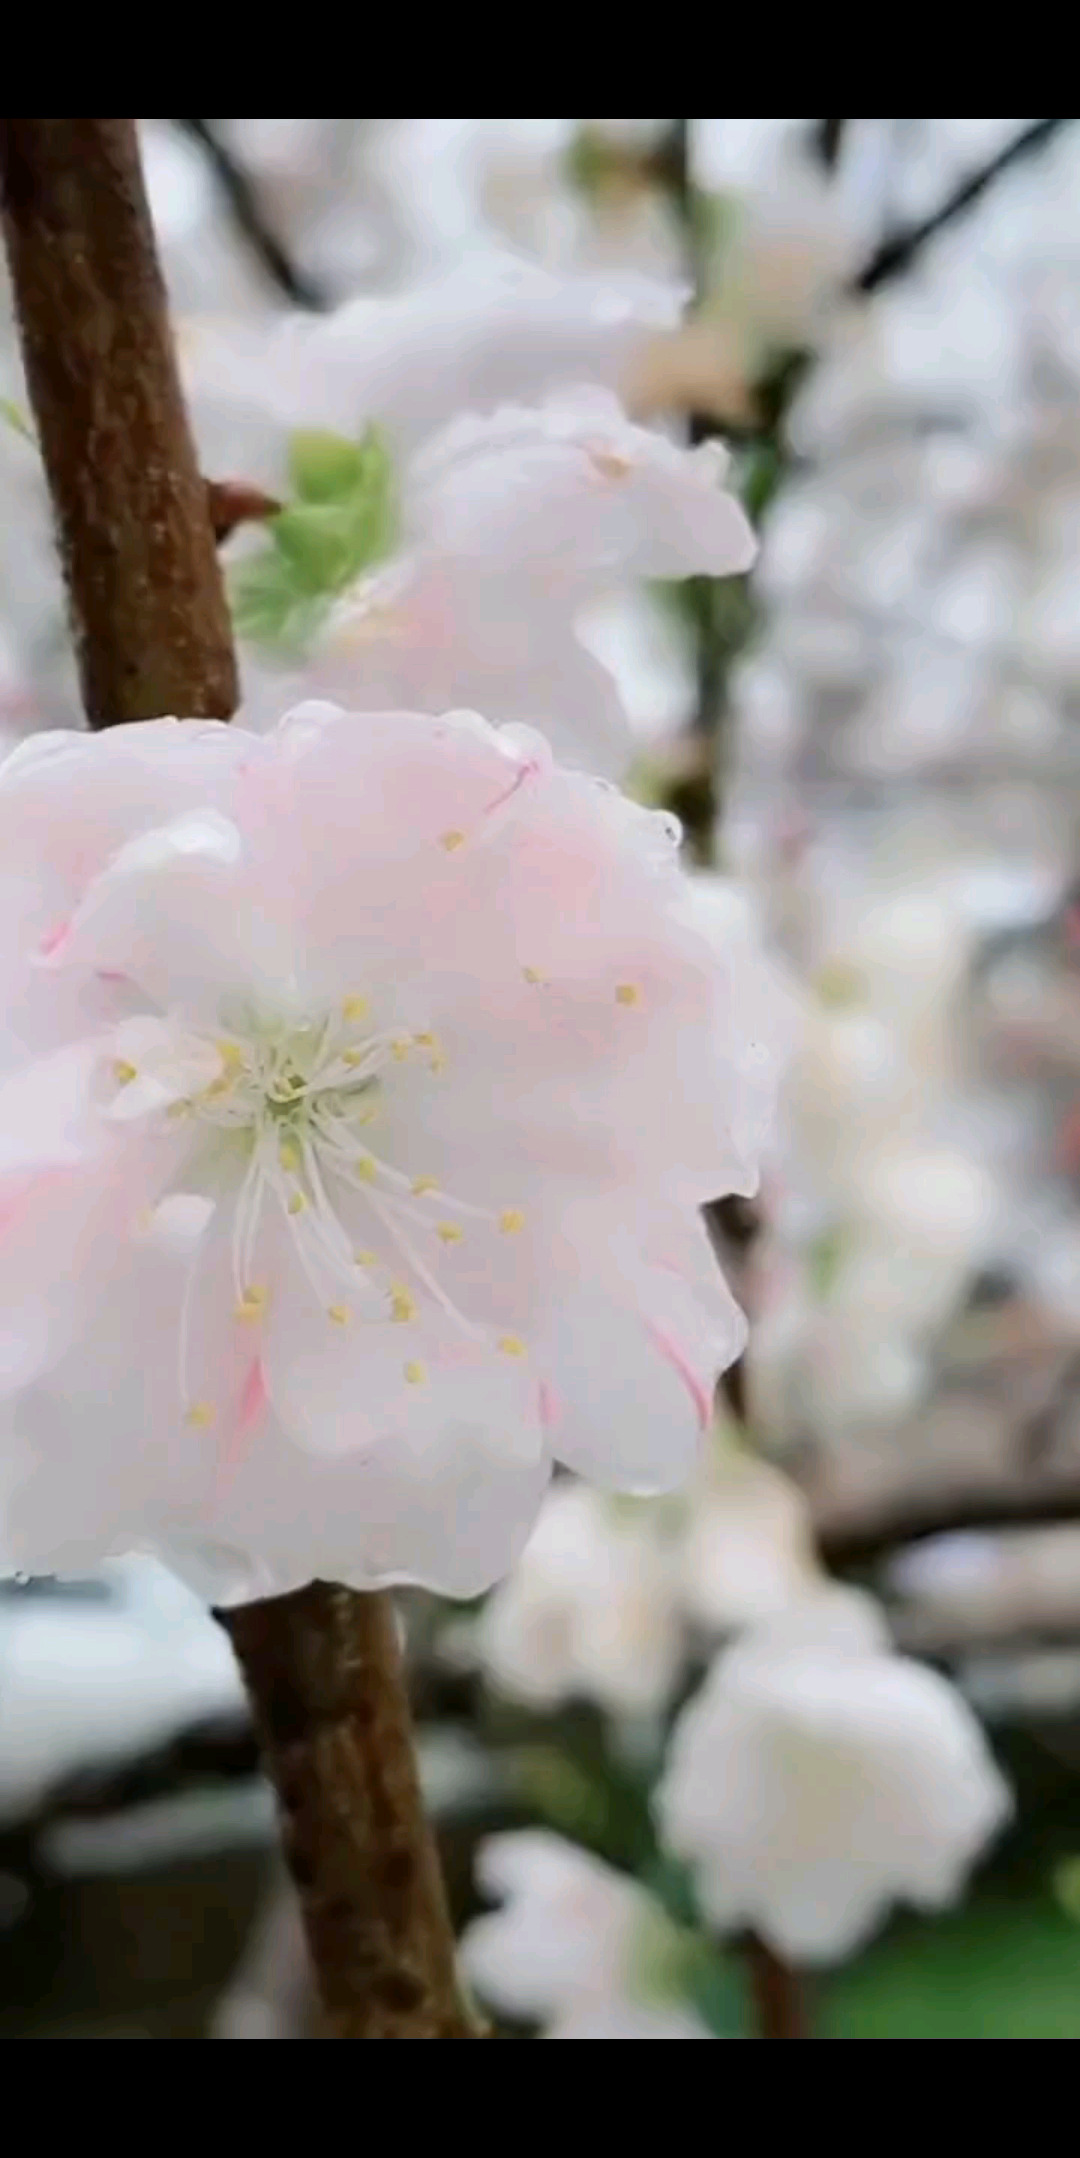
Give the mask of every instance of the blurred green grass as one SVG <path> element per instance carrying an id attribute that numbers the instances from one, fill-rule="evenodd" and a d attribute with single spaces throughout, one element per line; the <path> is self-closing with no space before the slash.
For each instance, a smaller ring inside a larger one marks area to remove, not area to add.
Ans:
<path id="1" fill-rule="evenodd" d="M 819 2036 L 832 2039 L 994 2039 L 1043 2040 L 1080 2038 L 1080 1931 L 1051 1898 L 989 1890 L 963 1909 L 939 1920 L 902 1922 L 852 1966 L 821 1983 L 815 2021 Z"/>

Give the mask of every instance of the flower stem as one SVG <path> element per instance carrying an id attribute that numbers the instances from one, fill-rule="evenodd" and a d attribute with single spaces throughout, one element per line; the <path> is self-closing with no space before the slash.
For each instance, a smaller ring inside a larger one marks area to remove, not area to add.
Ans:
<path id="1" fill-rule="evenodd" d="M 186 419 L 133 119 L 0 119 L 0 206 L 29 388 L 59 534 L 86 710 L 92 726 L 181 715 L 230 718 L 237 702 L 236 661 L 207 493 Z M 476 2037 L 455 1987 L 452 1936 L 436 1860 L 419 1793 L 392 1609 L 385 1600 L 318 1584 L 293 1596 L 230 1612 L 224 1620 L 243 1667 L 281 1806 L 319 1990 L 337 2037 Z"/>
<path id="2" fill-rule="evenodd" d="M 756 1935 L 748 1935 L 744 1944 L 744 1954 L 751 1997 L 754 2006 L 757 2037 L 773 2040 L 807 2040 L 811 2035 L 804 1985 L 798 1973 L 778 1957 L 771 1948 Z"/>
<path id="3" fill-rule="evenodd" d="M 229 718 L 237 702 L 237 680 L 230 625 L 207 499 L 185 413 L 133 120 L 0 118 L 0 204 L 30 398 L 39 431 L 69 597 L 85 708 L 93 727 L 170 715 Z"/>
<path id="4" fill-rule="evenodd" d="M 452 1938 L 438 1861 L 420 1795 L 393 1605 L 388 1595 L 362 1595 L 319 1582 L 291 1596 L 216 1614 L 232 1641 L 248 1686 L 266 1762 L 280 1801 L 285 1857 L 298 1891 L 309 1948 L 333 2038 L 471 2040 L 481 2036 L 457 1988 Z"/>

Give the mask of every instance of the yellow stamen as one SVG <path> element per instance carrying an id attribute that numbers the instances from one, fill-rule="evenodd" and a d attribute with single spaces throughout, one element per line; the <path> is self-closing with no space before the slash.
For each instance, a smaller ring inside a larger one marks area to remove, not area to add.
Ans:
<path id="1" fill-rule="evenodd" d="M 378 1256 L 373 1250 L 360 1250 L 355 1253 L 355 1263 L 358 1268 L 369 1269 L 377 1267 L 379 1263 Z"/>
<path id="2" fill-rule="evenodd" d="M 244 1296 L 234 1308 L 234 1315 L 238 1321 L 253 1322 L 261 1320 L 268 1298 L 268 1291 L 264 1285 L 258 1284 L 248 1288 Z"/>
<path id="3" fill-rule="evenodd" d="M 408 1289 L 396 1284 L 391 1293 L 391 1311 L 392 1321 L 399 1324 L 410 1323 L 416 1319 L 417 1309 L 414 1299 Z"/>
<path id="4" fill-rule="evenodd" d="M 460 1244 L 463 1240 L 463 1232 L 457 1225 L 446 1222 L 440 1222 L 436 1228 L 436 1232 L 441 1241 L 447 1246 Z"/>
<path id="5" fill-rule="evenodd" d="M 400 1036 L 391 1041 L 391 1052 L 396 1062 L 402 1062 L 406 1060 L 413 1045 L 411 1037 L 405 1036 Z"/>
<path id="6" fill-rule="evenodd" d="M 191 1427 L 197 1429 L 210 1429 L 216 1420 L 216 1409 L 212 1403 L 205 1401 L 195 1402 L 187 1414 L 186 1423 Z"/>
<path id="7" fill-rule="evenodd" d="M 545 980 L 544 975 L 534 967 L 526 966 L 522 970 L 524 980 L 531 986 L 538 986 L 543 984 Z"/>
<path id="8" fill-rule="evenodd" d="M 288 1213 L 294 1217 L 302 1215 L 307 1209 L 308 1202 L 304 1194 L 298 1191 L 291 1196 L 288 1203 Z"/>
<path id="9" fill-rule="evenodd" d="M 347 1306 L 338 1304 L 328 1308 L 328 1317 L 336 1326 L 345 1327 L 350 1323 L 351 1314 Z"/>
<path id="10" fill-rule="evenodd" d="M 299 1149 L 293 1141 L 285 1141 L 281 1146 L 279 1152 L 279 1158 L 281 1166 L 287 1173 L 294 1174 L 298 1171 L 301 1165 L 301 1159 Z"/>
<path id="11" fill-rule="evenodd" d="M 643 1001 L 641 990 L 637 985 L 630 983 L 623 983 L 618 986 L 615 993 L 616 1001 L 619 1005 L 628 1008 L 639 1008 Z"/>
<path id="12" fill-rule="evenodd" d="M 125 1060 L 119 1060 L 114 1063 L 114 1076 L 118 1085 L 122 1087 L 131 1084 L 138 1076 L 137 1067 Z"/>
<path id="13" fill-rule="evenodd" d="M 500 1338 L 498 1345 L 500 1352 L 512 1358 L 524 1358 L 527 1354 L 526 1344 L 517 1336 L 507 1335 Z"/>
<path id="14" fill-rule="evenodd" d="M 425 1383 L 427 1375 L 425 1366 L 418 1362 L 410 1362 L 403 1366 L 405 1381 L 411 1385 L 419 1386 Z"/>
<path id="15" fill-rule="evenodd" d="M 440 843 L 444 850 L 450 853 L 460 850 L 466 843 L 466 834 L 459 830 L 450 830 L 442 835 Z"/>
<path id="16" fill-rule="evenodd" d="M 353 1050 L 344 1051 L 342 1060 L 348 1069 L 356 1069 L 365 1062 L 368 1054 L 366 1050 Z"/>
<path id="17" fill-rule="evenodd" d="M 364 997 L 354 995 L 344 999 L 342 1009 L 345 1020 L 350 1023 L 359 1023 L 367 1017 L 370 1009 L 368 1000 Z"/>
<path id="18" fill-rule="evenodd" d="M 628 478 L 633 469 L 633 460 L 623 453 L 599 447 L 587 451 L 589 463 L 599 476 L 611 482 L 619 482 Z"/>
<path id="19" fill-rule="evenodd" d="M 376 1181 L 377 1171 L 377 1164 L 373 1158 L 363 1154 L 357 1158 L 354 1165 L 356 1175 L 362 1182 L 369 1183 Z"/>
<path id="20" fill-rule="evenodd" d="M 205 1100 L 217 1100 L 230 1093 L 237 1077 L 244 1067 L 244 1058 L 237 1044 L 227 1038 L 216 1041 L 215 1046 L 223 1068 L 219 1074 L 205 1091 Z"/>
<path id="21" fill-rule="evenodd" d="M 525 1228 L 525 1215 L 520 1209 L 510 1208 L 503 1211 L 499 1220 L 499 1228 L 502 1233 L 508 1235 L 520 1233 Z"/>
<path id="22" fill-rule="evenodd" d="M 437 1180 L 429 1176 L 422 1176 L 413 1180 L 412 1187 L 413 1194 L 417 1196 L 425 1196 L 437 1192 L 439 1188 Z"/>

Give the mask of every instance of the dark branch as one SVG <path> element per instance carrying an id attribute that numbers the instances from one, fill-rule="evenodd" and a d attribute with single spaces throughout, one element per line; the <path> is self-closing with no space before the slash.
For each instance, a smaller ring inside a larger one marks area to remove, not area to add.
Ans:
<path id="1" fill-rule="evenodd" d="M 831 173 L 837 171 L 842 153 L 845 135 L 849 122 L 845 118 L 820 119 L 815 123 L 812 146 L 813 154 L 825 171 Z"/>
<path id="2" fill-rule="evenodd" d="M 757 1936 L 749 1935 L 743 1944 L 750 1996 L 753 2005 L 757 2036 L 765 2040 L 804 2041 L 811 2037 L 805 1987 L 800 1975 Z"/>
<path id="3" fill-rule="evenodd" d="M 199 145 L 212 169 L 237 226 L 272 283 L 291 304 L 313 311 L 323 311 L 330 303 L 320 284 L 294 262 L 285 246 L 267 222 L 249 174 L 221 141 L 209 119 L 181 118 L 173 123 Z"/>
<path id="4" fill-rule="evenodd" d="M 981 200 L 1003 175 L 1025 159 L 1042 151 L 1071 123 L 1063 118 L 1036 120 L 984 165 L 966 177 L 932 214 L 918 222 L 897 229 L 883 241 L 851 283 L 853 293 L 868 295 L 909 269 L 930 242 Z M 831 126 L 843 123 L 822 123 Z"/>
<path id="5" fill-rule="evenodd" d="M 963 1532 L 1046 1526 L 1080 1522 L 1080 1480 L 1045 1482 L 1006 1485 L 999 1490 L 949 1491 L 934 1499 L 912 1499 L 857 1516 L 818 1519 L 818 1543 L 825 1564 L 836 1572 L 862 1568 L 906 1546 L 940 1536 Z"/>

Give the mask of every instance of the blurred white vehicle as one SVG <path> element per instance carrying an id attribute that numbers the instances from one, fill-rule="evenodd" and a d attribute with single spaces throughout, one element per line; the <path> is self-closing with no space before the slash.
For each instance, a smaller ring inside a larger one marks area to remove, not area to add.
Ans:
<path id="1" fill-rule="evenodd" d="M 0 1825 L 25 1820 L 74 1777 L 89 1771 L 114 1770 L 168 1745 L 184 1733 L 214 1719 L 244 1716 L 244 1700 L 229 1644 L 198 1599 L 155 1562 L 140 1559 L 113 1562 L 85 1582 L 0 1583 Z"/>

